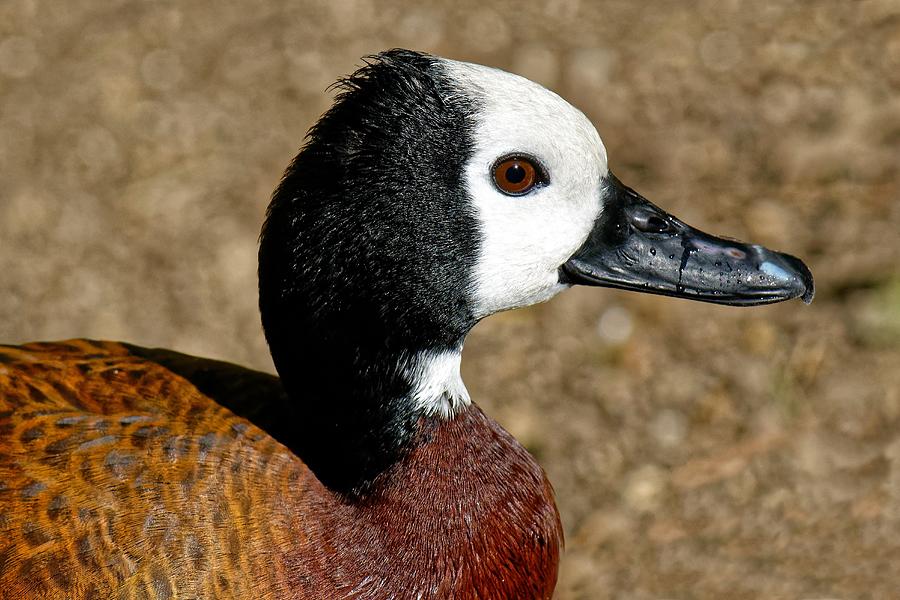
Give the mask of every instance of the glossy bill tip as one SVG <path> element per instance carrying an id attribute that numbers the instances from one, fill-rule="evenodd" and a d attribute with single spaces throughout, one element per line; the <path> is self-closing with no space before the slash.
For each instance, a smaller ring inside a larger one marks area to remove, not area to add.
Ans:
<path id="1" fill-rule="evenodd" d="M 793 268 L 793 275 L 790 275 L 792 280 L 796 285 L 796 289 L 801 292 L 794 297 L 799 297 L 805 304 L 809 305 L 813 300 L 815 293 L 815 286 L 813 276 L 810 270 L 800 259 L 788 254 L 779 255 Z M 766 266 L 771 263 L 765 262 L 759 268 L 764 271 L 772 267 Z"/>

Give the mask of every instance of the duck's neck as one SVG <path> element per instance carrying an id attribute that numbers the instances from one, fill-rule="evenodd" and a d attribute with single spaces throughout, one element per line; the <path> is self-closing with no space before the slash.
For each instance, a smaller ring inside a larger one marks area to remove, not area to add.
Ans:
<path id="1" fill-rule="evenodd" d="M 462 337 L 446 344 L 417 349 L 408 344 L 392 345 L 390 340 L 364 344 L 359 331 L 351 333 L 346 330 L 331 336 L 288 336 L 291 342 L 282 346 L 282 335 L 269 334 L 270 344 L 277 368 L 290 398 L 296 452 L 324 484 L 338 492 L 355 495 L 366 493 L 377 479 L 385 474 L 408 453 L 421 437 L 417 435 L 424 422 L 452 419 L 469 404 L 469 397 L 460 377 Z M 299 343 L 294 340 L 305 338 L 316 342 Z"/>

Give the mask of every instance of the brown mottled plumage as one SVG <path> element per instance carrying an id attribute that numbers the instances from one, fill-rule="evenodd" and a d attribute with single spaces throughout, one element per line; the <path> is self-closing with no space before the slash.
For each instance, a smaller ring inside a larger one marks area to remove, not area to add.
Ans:
<path id="1" fill-rule="evenodd" d="M 234 366 L 160 351 L 143 351 L 119 343 L 76 341 L 0 347 L 0 598 L 386 598 L 451 598 L 451 589 L 475 590 L 472 597 L 499 599 L 551 597 L 562 534 L 550 487 L 540 467 L 508 433 L 474 406 L 454 419 L 423 422 L 420 444 L 383 476 L 363 499 L 350 500 L 326 489 L 294 454 L 262 430 L 222 405 L 242 413 L 241 395 L 258 390 L 250 417 L 265 423 L 267 409 L 277 414 L 278 379 Z M 160 364 L 165 356 L 203 389 Z"/>

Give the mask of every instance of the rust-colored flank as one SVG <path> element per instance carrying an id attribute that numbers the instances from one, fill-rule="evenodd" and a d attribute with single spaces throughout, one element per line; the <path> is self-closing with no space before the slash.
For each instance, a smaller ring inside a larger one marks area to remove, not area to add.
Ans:
<path id="1" fill-rule="evenodd" d="M 278 388 L 275 377 L 235 367 L 225 395 L 212 399 L 187 379 L 120 343 L 75 341 L 0 347 L 0 598 L 244 598 L 248 599 L 413 598 L 550 598 L 555 581 L 561 531 L 550 487 L 541 469 L 510 435 L 473 405 L 455 419 L 422 421 L 414 448 L 360 497 L 350 497 L 325 488 L 297 456 L 254 424 L 224 407 L 231 402 L 240 412 L 242 399 L 226 396 L 229 390 Z M 222 363 L 177 355 L 184 361 L 194 361 L 194 374 L 225 368 Z"/>

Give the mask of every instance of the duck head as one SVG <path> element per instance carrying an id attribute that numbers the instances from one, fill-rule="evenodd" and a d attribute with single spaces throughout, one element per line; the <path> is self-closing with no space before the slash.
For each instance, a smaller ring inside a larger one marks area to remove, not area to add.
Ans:
<path id="1" fill-rule="evenodd" d="M 659 208 L 620 182 L 608 169 L 606 149 L 587 117 L 555 94 L 526 79 L 499 70 L 396 49 L 377 56 L 341 83 L 335 104 L 310 131 L 305 145 L 288 169 L 271 202 L 260 242 L 260 304 L 265 332 L 277 368 L 309 439 L 296 450 L 324 483 L 343 490 L 363 490 L 412 444 L 422 419 L 449 419 L 470 403 L 458 372 L 465 334 L 481 319 L 496 312 L 544 301 L 574 284 L 604 286 L 725 304 L 750 305 L 813 297 L 813 279 L 803 263 L 790 255 L 701 233 Z"/>

